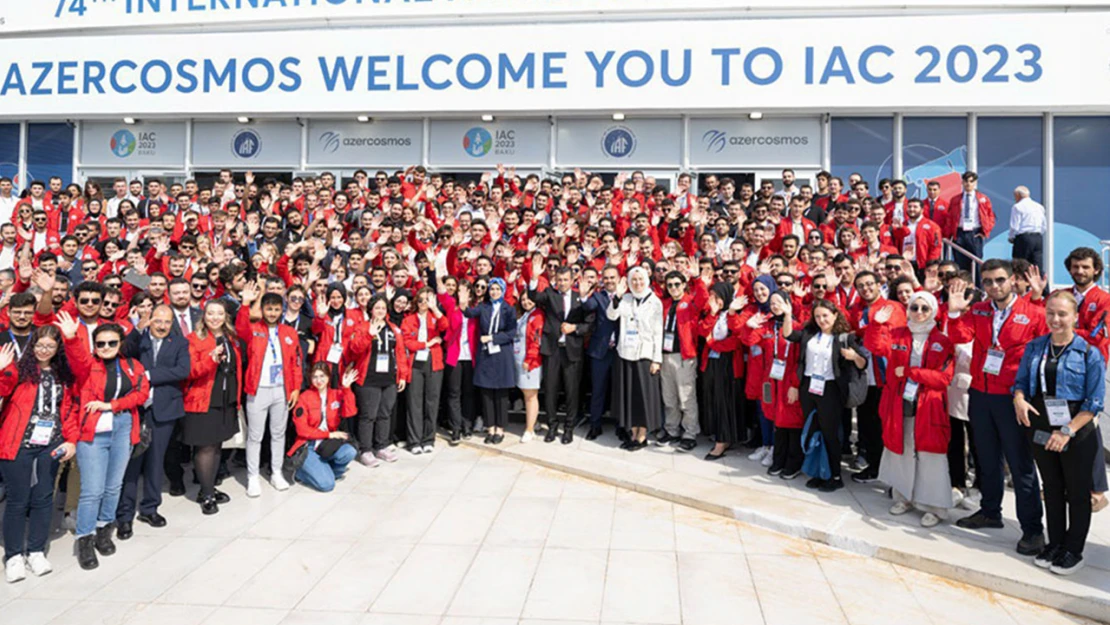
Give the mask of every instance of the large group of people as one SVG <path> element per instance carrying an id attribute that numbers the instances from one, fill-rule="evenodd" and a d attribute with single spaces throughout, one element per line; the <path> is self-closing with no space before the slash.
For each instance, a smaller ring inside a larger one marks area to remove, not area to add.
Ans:
<path id="1" fill-rule="evenodd" d="M 190 466 L 201 512 L 215 515 L 234 495 L 219 489 L 237 462 L 246 465 L 245 496 L 262 497 L 265 476 L 277 492 L 297 483 L 327 493 L 355 462 L 383 471 L 403 455 L 433 454 L 439 441 L 502 444 L 517 400 L 524 409 L 523 443 L 572 443 L 579 427 L 590 441 L 605 435 L 606 412 L 624 451 L 664 446 L 713 461 L 741 451 L 770 475 L 829 493 L 844 487 L 843 468 L 854 482 L 889 485 L 895 516 L 917 510 L 926 529 L 945 521 L 956 507 L 975 510 L 956 524 L 974 530 L 1001 528 L 1004 481 L 1012 480 L 1023 534 L 1016 550 L 1059 575 L 1080 569 L 1092 512 L 1106 506 L 1106 471 L 1096 416 L 1103 410 L 1110 296 L 1096 285 L 1104 270 L 1099 252 L 1079 247 L 1063 262 L 1075 286 L 1050 293 L 1037 259 L 977 259 L 996 219 L 973 171 L 963 174 L 963 192 L 946 199 L 932 182 L 926 198 L 907 198 L 905 182 L 883 180 L 874 196 L 862 176 L 817 175 L 815 189 L 784 170 L 781 185 L 681 174 L 672 190 L 639 171 L 610 180 L 578 170 L 552 179 L 500 167 L 476 181 L 456 181 L 415 166 L 402 171 L 357 172 L 346 182 L 327 172 L 287 183 L 224 171 L 210 184 L 117 180 L 107 194 L 96 183 L 33 182 L 16 198 L 10 180 L 0 179 L 0 475 L 7 493 L 3 530 L 7 581 L 48 573 L 47 545 L 56 491 L 82 568 L 92 569 L 132 535 L 135 520 L 157 528 L 171 522 L 158 512 L 164 494 L 183 496 Z M 1021 187 L 1014 193 L 1024 212 L 1037 209 Z"/>

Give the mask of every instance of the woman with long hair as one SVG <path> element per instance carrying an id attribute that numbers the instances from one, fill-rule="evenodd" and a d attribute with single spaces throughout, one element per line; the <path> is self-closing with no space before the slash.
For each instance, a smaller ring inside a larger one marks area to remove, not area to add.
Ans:
<path id="1" fill-rule="evenodd" d="M 376 295 L 368 302 L 367 321 L 358 326 L 350 339 L 349 354 L 352 365 L 357 373 L 353 389 L 358 406 L 358 443 L 361 451 L 358 461 L 368 467 L 377 467 L 381 461 L 394 462 L 398 459 L 390 449 L 392 428 L 391 419 L 398 394 L 404 391 L 409 377 L 408 362 L 400 329 L 389 320 L 389 301 L 382 295 Z"/>
<path id="2" fill-rule="evenodd" d="M 442 344 L 444 334 L 448 328 L 448 321 L 437 306 L 435 292 L 429 287 L 423 287 L 415 294 L 415 312 L 405 317 L 400 326 L 411 369 L 407 400 L 408 408 L 407 435 L 408 447 L 412 454 L 432 453 L 435 435 L 435 421 L 437 417 L 444 364 Z"/>
<path id="3" fill-rule="evenodd" d="M 477 319 L 479 340 L 476 347 L 473 383 L 480 391 L 487 432 L 484 442 L 488 444 L 500 444 L 504 437 L 504 430 L 508 420 L 508 390 L 515 387 L 513 356 L 510 350 L 516 328 L 516 314 L 504 299 L 506 284 L 501 278 L 493 278 L 489 281 L 488 298 L 465 310 L 464 314 L 469 318 Z"/>
<path id="4" fill-rule="evenodd" d="M 534 428 L 538 417 L 539 407 L 538 395 L 542 379 L 542 358 L 540 351 L 544 321 L 544 314 L 528 296 L 528 292 L 525 288 L 520 293 L 516 306 L 518 315 L 516 333 L 513 350 L 516 376 L 516 387 L 523 393 L 526 421 L 525 428 L 521 438 L 521 443 L 526 443 L 534 439 Z"/>
<path id="5" fill-rule="evenodd" d="M 224 303 L 217 299 L 205 304 L 202 321 L 188 337 L 191 369 L 184 388 L 185 417 L 182 421 L 181 434 L 182 444 L 194 447 L 194 470 L 201 488 L 196 499 L 205 515 L 217 514 L 219 504 L 229 503 L 230 496 L 214 488 L 220 461 L 222 443 L 239 433 L 238 411 L 240 392 L 242 388 L 242 365 L 241 350 Z"/>
<path id="6" fill-rule="evenodd" d="M 453 278 L 440 279 L 438 300 L 448 320 L 448 329 L 445 335 L 446 352 L 445 393 L 451 432 L 450 445 L 456 445 L 464 438 L 471 438 L 476 411 L 474 394 L 463 391 L 473 386 L 474 366 L 475 355 L 479 346 L 476 322 L 463 314 L 474 299 L 472 285 L 465 281 L 459 282 Z M 450 283 L 455 283 L 454 294 L 451 294 Z"/>
<path id="7" fill-rule="evenodd" d="M 0 473 L 8 490 L 3 525 L 6 580 L 10 583 L 24 579 L 27 566 L 38 577 L 53 570 L 44 555 L 50 528 L 55 477 L 60 462 L 71 459 L 76 453 L 79 408 L 74 376 L 69 367 L 58 328 L 54 326 L 41 326 L 34 331 L 20 358 L 16 361 L 16 343 L 9 343 L 0 350 L 0 396 L 6 399 L 0 417 Z"/>
<path id="8" fill-rule="evenodd" d="M 296 480 L 320 492 L 329 492 L 334 489 L 335 483 L 346 473 L 349 464 L 357 454 L 348 434 L 338 428 L 342 420 L 355 415 L 357 411 L 355 398 L 350 387 L 359 374 L 354 368 L 348 368 L 342 375 L 339 390 L 330 388 L 330 370 L 327 363 L 314 363 L 310 372 L 311 387 L 300 395 L 292 413 L 292 419 L 298 438 L 287 454 L 292 457 L 302 446 L 308 446 L 305 462 L 295 473 Z"/>
<path id="9" fill-rule="evenodd" d="M 78 336 L 79 321 L 62 312 L 59 318 L 67 355 L 81 391 L 80 396 L 81 415 L 76 454 L 80 473 L 80 493 L 76 523 L 78 562 L 83 569 L 89 570 L 98 567 L 97 552 L 106 556 L 116 552 L 111 538 L 124 476 L 130 458 L 132 445 L 139 443 L 140 425 L 138 409 L 150 396 L 150 386 L 142 364 L 136 360 L 119 356 L 124 333 L 119 325 L 109 323 L 97 326 L 93 333 L 94 354 L 89 352 L 87 343 Z"/>

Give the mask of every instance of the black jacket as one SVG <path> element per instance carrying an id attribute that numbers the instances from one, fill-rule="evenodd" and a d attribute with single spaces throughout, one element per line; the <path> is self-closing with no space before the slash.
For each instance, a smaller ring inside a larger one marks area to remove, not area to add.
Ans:
<path id="1" fill-rule="evenodd" d="M 841 372 L 846 372 L 848 367 L 857 367 L 854 363 L 843 357 L 840 353 L 840 346 L 841 335 L 837 335 L 833 344 L 834 356 L 832 363 L 833 373 L 842 396 L 846 396 L 848 392 L 848 377 Z M 807 349 L 806 344 L 818 333 L 807 325 L 800 330 L 796 330 L 786 337 L 788 341 L 799 344 L 798 375 L 799 380 L 803 380 L 805 376 Z M 847 344 L 866 360 L 870 362 L 871 356 L 853 332 L 847 332 Z M 804 384 L 802 390 L 805 390 Z"/>
<path id="2" fill-rule="evenodd" d="M 592 324 L 593 316 L 586 311 L 577 292 L 572 289 L 570 294 L 571 304 L 569 313 L 564 317 L 564 304 L 563 297 L 553 286 L 541 291 L 529 291 L 529 297 L 545 315 L 540 351 L 543 356 L 550 356 L 559 349 L 559 340 L 562 335 L 561 326 L 564 322 L 577 325 L 575 331 L 565 336 L 567 355 L 571 362 L 581 361 L 586 336 Z"/>

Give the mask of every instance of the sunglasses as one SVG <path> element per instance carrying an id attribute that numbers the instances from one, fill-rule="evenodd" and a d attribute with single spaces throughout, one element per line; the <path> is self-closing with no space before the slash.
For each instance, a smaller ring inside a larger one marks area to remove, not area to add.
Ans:
<path id="1" fill-rule="evenodd" d="M 195 290 L 202 290 L 208 287 L 207 286 L 206 284 L 193 284 L 192 283 L 191 288 Z"/>
<path id="2" fill-rule="evenodd" d="M 80 298 L 78 301 L 79 304 L 84 305 L 97 305 L 101 304 L 101 298 Z"/>
<path id="3" fill-rule="evenodd" d="M 113 301 L 104 301 L 102 304 L 103 307 L 117 307 L 119 306 L 119 302 Z"/>
<path id="4" fill-rule="evenodd" d="M 289 302 L 303 302 L 306 298 L 302 296 L 290 296 L 288 299 Z"/>
<path id="5" fill-rule="evenodd" d="M 912 305 L 908 307 L 908 311 L 915 313 L 926 313 L 931 310 L 928 306 L 922 305 Z"/>
<path id="6" fill-rule="evenodd" d="M 812 287 L 813 290 L 827 290 L 827 285 L 823 284 L 813 284 Z"/>
<path id="7" fill-rule="evenodd" d="M 901 269 L 901 267 L 897 266 L 886 266 L 885 269 L 887 271 L 897 271 Z"/>
<path id="8" fill-rule="evenodd" d="M 738 273 L 738 271 L 737 270 L 727 269 L 722 269 L 721 272 L 724 275 L 734 275 Z"/>
<path id="9" fill-rule="evenodd" d="M 96 348 L 100 349 L 117 347 L 120 343 L 120 340 L 110 340 L 106 341 L 96 341 L 95 344 Z"/>
<path id="10" fill-rule="evenodd" d="M 778 287 L 784 289 L 791 288 L 794 286 L 794 282 L 784 281 L 783 282 L 779 282 L 777 283 Z"/>
<path id="11" fill-rule="evenodd" d="M 1008 276 L 1004 278 L 994 278 L 996 279 L 984 278 L 982 280 L 982 284 L 985 286 L 989 286 L 996 285 L 1000 286 L 1009 280 Z"/>
<path id="12" fill-rule="evenodd" d="M 667 284 L 668 289 L 669 288 L 681 288 L 684 284 L 680 282 L 672 282 Z"/>
<path id="13" fill-rule="evenodd" d="M 96 266 L 90 266 L 86 267 L 83 267 L 82 270 L 84 272 L 93 272 L 97 271 L 98 267 Z"/>

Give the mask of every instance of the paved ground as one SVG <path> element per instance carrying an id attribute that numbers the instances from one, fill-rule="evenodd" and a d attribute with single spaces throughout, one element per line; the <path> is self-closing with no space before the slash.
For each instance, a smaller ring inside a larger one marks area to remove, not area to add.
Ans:
<path id="1" fill-rule="evenodd" d="M 168 499 L 163 511 L 170 525 L 158 531 L 137 523 L 135 536 L 91 573 L 79 570 L 72 555 L 72 537 L 55 538 L 51 555 L 55 573 L 0 587 L 0 622 L 23 625 L 60 624 L 256 625 L 320 623 L 330 625 L 536 625 L 644 623 L 702 625 L 829 623 L 890 623 L 951 625 L 1080 623 L 1084 621 L 1035 605 L 877 560 L 853 555 L 649 497 L 473 449 L 439 447 L 432 457 L 403 455 L 401 462 L 369 471 L 358 465 L 333 493 L 318 494 L 299 486 L 280 494 L 265 486 L 262 498 L 248 501 L 240 484 L 225 485 L 234 500 L 213 517 L 202 516 L 197 505 L 183 498 Z"/>

